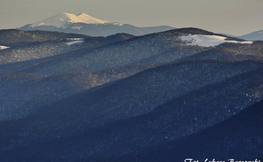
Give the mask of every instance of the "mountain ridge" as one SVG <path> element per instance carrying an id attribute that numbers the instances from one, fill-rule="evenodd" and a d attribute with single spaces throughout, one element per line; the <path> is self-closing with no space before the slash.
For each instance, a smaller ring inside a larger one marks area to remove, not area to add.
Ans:
<path id="1" fill-rule="evenodd" d="M 63 13 L 51 17 L 46 19 L 45 20 L 30 24 L 25 25 L 17 29 L 24 30 L 37 30 L 52 31 L 56 31 L 68 33 L 74 33 L 87 35 L 92 36 L 106 36 L 118 33 L 127 33 L 138 36 L 141 35 L 173 29 L 175 28 L 173 27 L 168 26 L 146 27 L 137 27 L 133 25 L 117 23 L 118 22 L 113 22 L 101 20 L 90 16 L 84 13 L 77 15 L 72 14 L 68 13 Z"/>

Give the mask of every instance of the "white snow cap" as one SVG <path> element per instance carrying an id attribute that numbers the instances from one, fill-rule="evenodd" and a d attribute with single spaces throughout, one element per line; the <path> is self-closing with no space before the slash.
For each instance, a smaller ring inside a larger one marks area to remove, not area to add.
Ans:
<path id="1" fill-rule="evenodd" d="M 71 23 L 77 23 L 94 24 L 100 24 L 113 23 L 109 21 L 105 21 L 103 20 L 97 19 L 88 15 L 84 13 L 79 14 L 77 15 L 69 13 L 62 13 L 46 19 L 42 21 L 34 23 L 31 25 L 32 27 L 39 26 L 44 26 L 42 25 L 50 26 L 63 27 L 66 23 L 70 22 Z M 115 22 L 114 24 L 116 24 Z"/>
<path id="2" fill-rule="evenodd" d="M 195 45 L 207 47 L 212 46 L 216 46 L 223 43 L 236 43 L 247 44 L 251 44 L 254 42 L 252 41 L 240 41 L 226 40 L 227 37 L 220 36 L 214 35 L 189 35 L 185 36 L 181 36 L 181 39 L 184 41 L 188 41 L 187 43 L 190 45 Z"/>

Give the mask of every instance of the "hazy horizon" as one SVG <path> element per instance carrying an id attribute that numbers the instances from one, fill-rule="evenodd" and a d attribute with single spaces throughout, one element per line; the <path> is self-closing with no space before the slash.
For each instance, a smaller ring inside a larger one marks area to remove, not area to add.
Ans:
<path id="1" fill-rule="evenodd" d="M 185 27 L 195 27 L 200 28 L 214 32 L 221 33 L 232 34 L 238 36 L 250 33 L 259 30 L 263 30 L 263 22 L 261 17 L 263 14 L 263 1 L 259 0 L 227 0 L 218 1 L 214 0 L 200 0 L 196 1 L 192 0 L 170 0 L 158 1 L 140 0 L 128 1 L 114 0 L 110 1 L 100 0 L 88 0 L 90 1 L 78 0 L 73 1 L 65 0 L 48 0 L 44 1 L 36 0 L 23 0 L 25 1 L 12 0 L 8 1 L 0 1 L 0 29 L 5 29 L 16 28 L 39 21 L 41 21 L 47 18 L 64 12 L 78 14 L 83 12 L 93 17 L 103 20 L 117 22 L 134 25 L 139 27 L 156 26 L 166 25 L 178 28 Z"/>

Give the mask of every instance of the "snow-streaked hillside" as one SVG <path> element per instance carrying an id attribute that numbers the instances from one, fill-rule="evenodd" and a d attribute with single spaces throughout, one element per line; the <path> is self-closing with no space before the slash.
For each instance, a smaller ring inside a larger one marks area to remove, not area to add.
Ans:
<path id="1" fill-rule="evenodd" d="M 112 35 L 108 37 L 91 37 L 83 35 L 72 34 L 60 33 L 56 32 L 38 31 L 31 31 L 9 30 L 0 30 L 0 45 L 5 47 L 10 46 L 10 49 L 6 50 L 0 50 L 0 65 L 5 64 L 26 61 L 36 59 L 47 59 L 47 57 L 51 57 L 57 55 L 74 51 L 85 48 L 87 50 L 96 47 L 116 42 L 121 41 L 134 37 L 133 35 L 123 34 Z"/>
<path id="2" fill-rule="evenodd" d="M 73 41 L 71 42 L 65 43 L 70 46 L 71 45 L 83 43 L 85 41 Z"/>
<path id="3" fill-rule="evenodd" d="M 216 46 L 223 43 L 236 43 L 247 44 L 251 44 L 254 42 L 252 41 L 241 41 L 227 40 L 227 37 L 220 36 L 216 35 L 202 35 L 196 34 L 198 35 L 193 35 L 181 36 L 181 39 L 188 42 L 189 45 L 195 45 L 207 47 L 212 46 Z"/>

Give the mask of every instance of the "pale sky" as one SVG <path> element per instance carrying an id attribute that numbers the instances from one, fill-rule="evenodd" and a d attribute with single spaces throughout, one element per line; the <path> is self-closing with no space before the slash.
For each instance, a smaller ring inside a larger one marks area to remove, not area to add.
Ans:
<path id="1" fill-rule="evenodd" d="M 139 27 L 152 26 L 167 25 L 179 28 L 182 27 L 196 27 L 218 33 L 223 33 L 232 34 L 238 36 L 259 30 L 263 30 L 263 0 L 0 0 L 0 29 L 16 28 L 24 25 L 33 23 L 64 12 L 78 14 L 83 12 L 93 17 L 104 20 L 129 24 L 134 25 Z"/>

